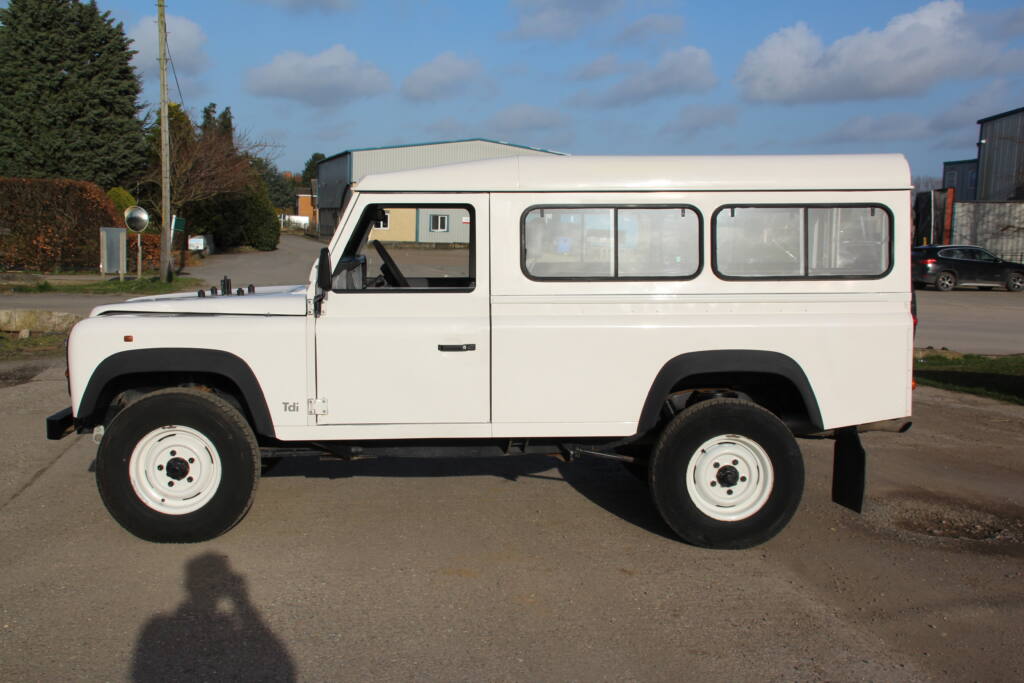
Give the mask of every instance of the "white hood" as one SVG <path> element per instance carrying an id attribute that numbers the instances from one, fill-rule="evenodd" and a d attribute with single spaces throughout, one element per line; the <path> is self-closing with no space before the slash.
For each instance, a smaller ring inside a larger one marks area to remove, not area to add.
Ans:
<path id="1" fill-rule="evenodd" d="M 134 298 L 121 303 L 98 306 L 92 310 L 91 316 L 122 314 L 170 314 L 243 315 L 306 315 L 306 285 L 256 287 L 254 294 L 211 296 L 208 292 L 201 298 L 196 291 Z"/>

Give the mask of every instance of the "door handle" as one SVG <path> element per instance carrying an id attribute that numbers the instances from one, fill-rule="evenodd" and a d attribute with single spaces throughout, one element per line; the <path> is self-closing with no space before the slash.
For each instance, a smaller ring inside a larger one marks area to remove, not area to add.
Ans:
<path id="1" fill-rule="evenodd" d="M 455 352 L 476 351 L 476 344 L 441 344 L 437 347 L 440 352 Z"/>

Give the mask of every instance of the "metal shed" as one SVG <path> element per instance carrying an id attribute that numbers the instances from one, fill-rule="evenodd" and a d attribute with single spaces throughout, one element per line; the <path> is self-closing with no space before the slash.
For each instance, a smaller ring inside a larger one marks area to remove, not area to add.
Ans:
<path id="1" fill-rule="evenodd" d="M 1004 201 L 1022 198 L 1014 195 L 1019 191 L 1024 175 L 1024 108 L 1019 108 L 979 120 L 979 142 L 977 199 L 981 201 Z"/>
<path id="2" fill-rule="evenodd" d="M 527 155 L 563 155 L 558 152 L 480 138 L 349 150 L 323 159 L 317 166 L 318 192 L 318 212 L 320 235 L 330 236 L 336 228 L 345 199 L 346 190 L 350 184 L 372 174 L 432 167 L 461 162 Z"/>

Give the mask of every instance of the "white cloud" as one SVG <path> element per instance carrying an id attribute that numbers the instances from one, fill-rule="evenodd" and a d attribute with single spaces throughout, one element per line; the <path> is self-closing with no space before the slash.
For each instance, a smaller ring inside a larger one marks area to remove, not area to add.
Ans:
<path id="1" fill-rule="evenodd" d="M 835 143 L 897 141 L 946 138 L 941 146 L 947 147 L 950 139 L 959 139 L 961 147 L 975 143 L 977 132 L 977 120 L 1003 111 L 1013 106 L 1012 96 L 1017 91 L 1004 80 L 997 79 L 961 99 L 948 108 L 933 116 L 908 113 L 894 113 L 877 116 L 862 115 L 851 118 L 816 138 L 816 142 Z"/>
<path id="2" fill-rule="evenodd" d="M 699 132 L 714 128 L 732 125 L 736 123 L 738 112 L 737 107 L 732 105 L 711 106 L 695 104 L 683 107 L 676 119 L 670 122 L 661 131 L 676 136 L 686 139 L 692 138 Z"/>
<path id="3" fill-rule="evenodd" d="M 205 51 L 207 36 L 198 24 L 187 18 L 174 15 L 166 15 L 168 50 L 173 61 L 175 69 L 179 75 L 193 77 L 198 75 L 208 67 L 209 60 Z M 157 20 L 155 16 L 142 18 L 127 34 L 134 41 L 131 48 L 138 52 L 133 58 L 134 64 L 144 78 L 159 77 L 158 55 L 159 51 Z"/>
<path id="4" fill-rule="evenodd" d="M 249 92 L 258 95 L 288 99 L 316 106 L 342 105 L 357 99 L 369 97 L 388 91 L 391 85 L 389 76 L 373 64 L 360 60 L 356 54 L 339 44 L 311 56 L 291 51 L 279 54 L 267 65 L 251 69 L 247 74 L 246 87 Z"/>
<path id="5" fill-rule="evenodd" d="M 482 70 L 479 62 L 461 59 L 450 51 L 439 55 L 430 62 L 417 68 L 406 78 L 401 87 L 402 95 L 409 100 L 424 101 L 433 101 L 461 94 L 481 82 Z"/>
<path id="6" fill-rule="evenodd" d="M 315 9 L 325 12 L 341 11 L 351 9 L 357 4 L 357 0 L 251 0 L 249 1 L 282 8 L 295 12 L 302 12 Z"/>
<path id="7" fill-rule="evenodd" d="M 582 28 L 608 15 L 620 6 L 621 0 L 513 0 L 513 5 L 519 12 L 518 24 L 512 35 L 522 38 L 563 39 L 575 37 Z"/>
<path id="8" fill-rule="evenodd" d="M 599 57 L 574 71 L 571 77 L 575 80 L 587 81 L 588 80 L 595 80 L 619 73 L 623 71 L 625 67 L 617 56 L 613 54 L 609 54 Z"/>
<path id="9" fill-rule="evenodd" d="M 747 100 L 789 103 L 906 97 L 921 94 L 944 79 L 978 76 L 1006 66 L 1002 43 L 984 38 L 973 28 L 960 0 L 939 0 L 923 6 L 914 12 L 895 16 L 882 31 L 863 30 L 826 46 L 803 21 L 776 32 L 747 54 L 737 73 L 736 81 Z"/>
<path id="10" fill-rule="evenodd" d="M 630 44 L 648 42 L 654 38 L 681 34 L 685 24 L 684 18 L 678 15 L 656 14 L 649 14 L 637 20 L 622 30 L 616 38 L 616 42 Z"/>
<path id="11" fill-rule="evenodd" d="M 658 98 L 708 91 L 717 84 L 710 55 L 705 49 L 688 46 L 665 52 L 654 67 L 644 67 L 626 76 L 617 84 L 602 93 L 582 93 L 575 98 L 578 103 L 606 107 L 626 106 Z"/>

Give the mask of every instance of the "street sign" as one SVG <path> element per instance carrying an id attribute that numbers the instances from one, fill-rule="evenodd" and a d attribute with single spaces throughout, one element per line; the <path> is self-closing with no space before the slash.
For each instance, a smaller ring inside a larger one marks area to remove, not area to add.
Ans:
<path id="1" fill-rule="evenodd" d="M 185 232 L 185 224 L 186 222 L 184 218 L 176 216 L 172 216 L 172 230 L 178 232 Z"/>

